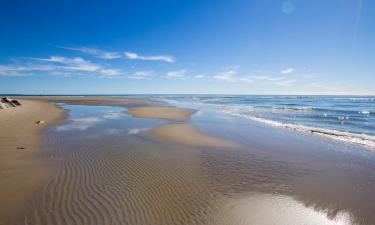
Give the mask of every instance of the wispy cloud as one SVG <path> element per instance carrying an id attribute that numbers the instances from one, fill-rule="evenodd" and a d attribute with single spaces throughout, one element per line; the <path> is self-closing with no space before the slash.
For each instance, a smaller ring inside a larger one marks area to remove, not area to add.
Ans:
<path id="1" fill-rule="evenodd" d="M 100 73 L 105 76 L 111 77 L 115 76 L 119 76 L 122 75 L 122 71 L 119 69 L 104 69 L 100 70 Z"/>
<path id="2" fill-rule="evenodd" d="M 75 72 L 79 71 L 80 72 L 92 73 L 102 76 L 100 77 L 111 78 L 118 76 L 123 75 L 123 73 L 121 69 L 113 68 L 95 63 L 93 63 L 80 57 L 71 58 L 56 56 L 52 56 L 48 58 L 36 58 L 36 60 L 50 62 L 51 64 L 52 62 L 55 67 L 53 68 L 55 72 L 65 72 L 63 73 L 67 74 L 70 72 Z"/>
<path id="3" fill-rule="evenodd" d="M 98 75 L 102 77 L 110 77 L 119 76 L 123 74 L 121 70 L 116 68 L 112 68 L 107 65 L 103 65 L 91 62 L 80 57 L 68 58 L 70 57 L 53 56 L 45 58 L 28 58 L 24 63 L 12 64 L 0 65 L 0 75 L 5 76 L 31 76 L 39 74 L 47 74 L 57 76 L 84 75 Z"/>
<path id="4" fill-rule="evenodd" d="M 216 75 L 212 77 L 217 80 L 229 82 L 236 82 L 235 74 L 238 72 L 234 69 L 232 69 L 224 72 L 220 72 L 216 74 Z"/>
<path id="5" fill-rule="evenodd" d="M 165 55 L 160 55 L 146 56 L 140 55 L 136 53 L 132 52 L 124 52 L 125 56 L 129 59 L 143 60 L 148 61 L 162 61 L 166 62 L 171 63 L 175 62 L 175 60 L 173 56 Z"/>
<path id="6" fill-rule="evenodd" d="M 129 77 L 129 78 L 134 79 L 150 79 L 155 76 L 155 75 L 154 71 L 150 70 L 146 70 L 142 71 L 139 71 L 135 72 L 130 76 Z"/>
<path id="7" fill-rule="evenodd" d="M 262 76 L 256 75 L 252 76 L 249 76 L 247 77 L 256 81 L 272 81 L 270 82 L 279 81 L 283 79 L 283 78 L 271 76 L 267 76 L 261 75 Z"/>
<path id="8" fill-rule="evenodd" d="M 32 75 L 33 72 L 38 71 L 52 71 L 53 69 L 53 67 L 49 65 L 0 65 L 0 75 L 3 76 L 28 76 Z"/>
<path id="9" fill-rule="evenodd" d="M 294 68 L 290 68 L 292 67 L 288 68 L 287 68 L 281 71 L 280 73 L 284 75 L 289 75 L 293 73 L 294 73 L 295 69 L 294 71 Z"/>
<path id="10" fill-rule="evenodd" d="M 241 81 L 249 83 L 264 81 L 265 82 L 271 82 L 275 83 L 278 82 L 282 82 L 284 78 L 271 76 L 261 75 L 252 75 L 250 76 L 246 76 L 239 78 L 239 81 Z"/>
<path id="11" fill-rule="evenodd" d="M 52 56 L 48 58 L 34 58 L 37 60 L 49 62 L 56 63 L 63 65 L 63 68 L 70 70 L 86 71 L 90 72 L 97 71 L 102 68 L 101 67 L 100 65 L 92 63 L 91 62 L 80 57 L 71 58 L 56 56 Z"/>
<path id="12" fill-rule="evenodd" d="M 132 52 L 123 52 L 109 51 L 105 51 L 100 49 L 85 47 L 74 47 L 60 46 L 60 48 L 76 51 L 88 54 L 104 59 L 111 59 L 124 58 L 140 60 L 151 61 L 162 61 L 166 62 L 171 63 L 175 62 L 175 58 L 173 56 L 167 55 L 154 55 L 148 56 L 140 55 L 136 53 Z"/>
<path id="13" fill-rule="evenodd" d="M 88 54 L 93 55 L 100 58 L 107 59 L 114 59 L 121 58 L 124 56 L 119 52 L 104 51 L 102 50 L 93 48 L 83 47 L 69 47 L 61 46 L 60 48 L 76 51 L 82 52 Z"/>
<path id="14" fill-rule="evenodd" d="M 186 74 L 186 70 L 177 70 L 173 71 L 167 72 L 165 76 L 169 78 L 178 79 L 184 79 Z"/>

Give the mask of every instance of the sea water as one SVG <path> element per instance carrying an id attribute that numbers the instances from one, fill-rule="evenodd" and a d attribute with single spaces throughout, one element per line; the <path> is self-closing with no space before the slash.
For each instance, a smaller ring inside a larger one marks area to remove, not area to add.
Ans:
<path id="1" fill-rule="evenodd" d="M 184 104 L 197 108 L 205 108 L 209 107 L 220 111 L 229 115 L 257 121 L 271 125 L 324 135 L 337 139 L 374 147 L 375 145 L 375 96 L 297 96 L 243 95 L 161 95 L 153 97 L 178 105 Z"/>

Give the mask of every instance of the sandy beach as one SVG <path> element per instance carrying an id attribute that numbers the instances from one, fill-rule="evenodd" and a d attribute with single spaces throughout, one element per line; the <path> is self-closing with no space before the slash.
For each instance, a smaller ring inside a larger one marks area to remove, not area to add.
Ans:
<path id="1" fill-rule="evenodd" d="M 193 117 L 197 109 L 182 108 L 162 104 L 158 106 L 156 101 L 144 99 L 97 97 L 24 97 L 18 97 L 22 106 L 0 110 L 0 161 L 0 224 L 62 224 L 171 224 L 221 224 L 225 225 L 240 224 L 273 224 L 276 220 L 281 224 L 299 223 L 307 219 L 309 224 L 319 223 L 336 224 L 372 224 L 374 218 L 371 213 L 373 202 L 367 193 L 373 192 L 371 172 L 375 164 L 371 154 L 339 153 L 346 145 L 306 134 L 302 137 L 289 130 L 282 130 L 255 123 L 250 125 L 241 121 L 223 120 L 223 116 L 201 113 L 198 121 Z M 355 167 L 346 168 L 348 161 Z M 57 107 L 54 102 L 65 103 Z M 246 212 L 258 210 L 250 215 Z M 128 132 L 135 129 L 141 132 Z"/>
<path id="2" fill-rule="evenodd" d="M 134 103 L 145 103 L 156 102 L 153 100 L 146 99 L 95 97 L 63 96 L 43 96 L 41 97 L 29 96 L 18 97 L 22 105 L 17 107 L 0 110 L 0 143 L 0 197 L 2 200 L 0 207 L 0 224 L 5 224 L 11 221 L 13 216 L 23 210 L 24 204 L 31 194 L 47 180 L 50 174 L 49 162 L 45 162 L 35 157 L 40 153 L 42 139 L 39 133 L 45 128 L 52 125 L 61 119 L 67 116 L 68 113 L 51 102 L 58 102 L 83 105 L 110 105 L 123 106 Z M 202 133 L 198 129 L 192 125 L 186 124 L 170 124 L 153 129 L 150 134 L 172 141 L 199 146 L 212 146 L 231 147 L 235 146 L 233 143 L 215 138 Z M 196 110 L 172 107 L 152 106 L 142 106 L 140 107 L 129 107 L 127 112 L 135 117 L 144 118 L 157 118 L 176 121 L 187 121 Z M 184 136 L 189 136 L 190 138 L 184 140 Z"/>
<path id="3" fill-rule="evenodd" d="M 40 132 L 46 127 L 54 123 L 65 115 L 65 111 L 43 100 L 21 100 L 22 106 L 0 110 L 0 187 L 0 197 L 1 201 L 0 208 L 0 224 L 5 224 L 7 218 L 18 210 L 22 202 L 32 190 L 41 183 L 48 176 L 48 172 L 45 168 L 45 164 L 34 157 L 40 152 L 41 142 Z M 41 120 L 45 122 L 39 124 L 36 122 Z"/>

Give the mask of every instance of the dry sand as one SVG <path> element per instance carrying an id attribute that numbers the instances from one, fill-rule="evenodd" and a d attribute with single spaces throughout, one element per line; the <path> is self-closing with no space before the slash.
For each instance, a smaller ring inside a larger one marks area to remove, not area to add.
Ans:
<path id="1" fill-rule="evenodd" d="M 155 136 L 161 138 L 176 142 L 193 146 L 201 146 L 222 147 L 238 147 L 237 144 L 230 141 L 217 138 L 206 134 L 201 132 L 197 127 L 191 124 L 166 124 L 168 125 L 163 125 L 150 129 L 150 133 Z"/>
<path id="2" fill-rule="evenodd" d="M 42 163 L 33 157 L 37 154 L 41 143 L 41 139 L 38 134 L 44 127 L 54 122 L 65 113 L 63 110 L 45 101 L 25 100 L 21 100 L 22 106 L 0 110 L 0 193 L 1 204 L 0 205 L 0 224 L 4 224 L 7 218 L 20 207 L 20 202 L 48 175 Z M 40 120 L 46 121 L 44 123 L 36 124 Z"/>
<path id="3" fill-rule="evenodd" d="M 197 111 L 193 109 L 180 108 L 164 106 L 136 106 L 134 107 L 129 107 L 127 112 L 133 116 L 135 117 L 142 118 L 157 118 L 162 119 L 173 120 L 182 121 L 190 119 L 191 115 Z"/>

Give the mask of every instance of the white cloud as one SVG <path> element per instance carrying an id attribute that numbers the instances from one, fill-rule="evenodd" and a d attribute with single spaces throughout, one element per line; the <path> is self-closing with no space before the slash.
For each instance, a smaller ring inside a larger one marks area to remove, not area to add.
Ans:
<path id="1" fill-rule="evenodd" d="M 248 83 L 252 83 L 256 80 L 254 79 L 250 76 L 246 77 L 243 77 L 238 80 L 241 81 Z"/>
<path id="2" fill-rule="evenodd" d="M 287 68 L 281 71 L 281 74 L 285 75 L 289 75 L 293 73 L 294 72 L 294 68 L 290 68 L 292 67 L 288 68 Z"/>
<path id="3" fill-rule="evenodd" d="M 118 69 L 104 69 L 100 70 L 100 72 L 102 75 L 111 77 L 114 76 L 118 76 L 122 74 L 122 71 Z"/>
<path id="4" fill-rule="evenodd" d="M 98 49 L 94 48 L 82 47 L 69 47 L 63 46 L 59 48 L 61 48 L 85 53 L 96 56 L 97 57 L 105 59 L 114 59 L 121 58 L 125 57 L 129 59 L 135 59 L 149 61 L 162 61 L 170 63 L 173 63 L 175 60 L 173 56 L 165 55 L 161 55 L 145 56 L 132 52 L 125 52 L 123 53 L 119 52 L 105 51 Z"/>
<path id="5" fill-rule="evenodd" d="M 175 71 L 171 71 L 166 73 L 166 77 L 171 78 L 177 79 L 181 79 L 185 78 L 186 70 L 177 70 Z"/>
<path id="6" fill-rule="evenodd" d="M 145 70 L 143 71 L 138 71 L 133 73 L 129 78 L 134 79 L 150 79 L 155 75 L 154 71 L 150 70 Z"/>
<path id="7" fill-rule="evenodd" d="M 31 65 L 0 65 L 0 75 L 3 76 L 28 76 L 33 75 L 33 72 L 38 71 L 51 71 L 55 68 L 53 66 L 47 65 L 35 65 L 29 64 Z"/>
<path id="8" fill-rule="evenodd" d="M 60 64 L 63 65 L 60 67 L 70 70 L 74 70 L 90 72 L 97 71 L 102 68 L 101 67 L 101 66 L 97 64 L 92 63 L 88 60 L 86 60 L 80 57 L 71 58 L 65 57 L 56 56 L 52 56 L 48 58 L 34 58 L 37 60 L 43 61 Z"/>
<path id="9" fill-rule="evenodd" d="M 70 50 L 77 51 L 85 53 L 96 56 L 100 58 L 107 59 L 114 59 L 123 57 L 123 55 L 119 52 L 115 52 L 105 51 L 93 48 L 83 47 L 60 47 L 62 48 Z"/>
<path id="10" fill-rule="evenodd" d="M 47 58 L 31 58 L 32 61 L 27 61 L 23 64 L 16 64 L 0 65 L 0 76 L 28 76 L 35 75 L 43 73 L 50 75 L 59 76 L 82 75 L 88 74 L 99 75 L 103 77 L 112 77 L 119 76 L 123 74 L 120 69 L 112 68 L 107 65 L 105 66 L 86 60 L 80 57 L 75 57 L 73 58 L 57 56 L 52 56 Z"/>
<path id="11" fill-rule="evenodd" d="M 143 56 L 136 53 L 130 52 L 124 52 L 125 56 L 129 59 L 133 59 L 149 61 L 162 61 L 170 63 L 173 63 L 175 60 L 173 56 L 165 55 L 161 55 L 147 56 Z"/>
<path id="12" fill-rule="evenodd" d="M 263 76 L 256 75 L 252 76 L 248 76 L 247 78 L 253 79 L 255 81 L 271 81 L 271 82 L 275 81 L 279 81 L 283 79 L 284 78 L 277 77 L 267 76 Z"/>
<path id="13" fill-rule="evenodd" d="M 217 80 L 229 82 L 236 82 L 236 78 L 233 76 L 236 74 L 236 70 L 232 70 L 234 69 L 223 72 L 220 72 L 216 74 L 216 75 L 212 77 Z"/>

